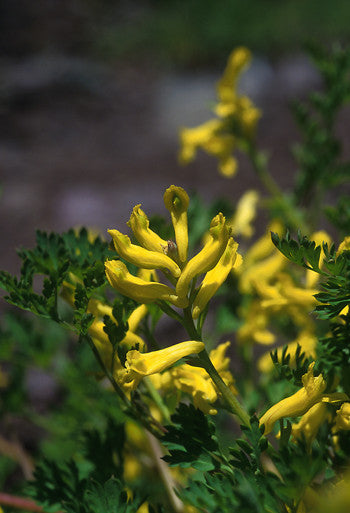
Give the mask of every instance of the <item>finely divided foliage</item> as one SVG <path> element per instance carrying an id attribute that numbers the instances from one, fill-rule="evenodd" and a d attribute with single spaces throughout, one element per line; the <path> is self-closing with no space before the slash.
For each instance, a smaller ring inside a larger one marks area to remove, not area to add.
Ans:
<path id="1" fill-rule="evenodd" d="M 329 52 L 312 48 L 311 53 L 323 79 L 324 88 L 293 108 L 302 135 L 295 153 L 298 168 L 292 191 L 282 191 L 269 172 L 267 155 L 257 147 L 256 130 L 261 113 L 247 97 L 238 94 L 237 81 L 252 57 L 246 48 L 233 50 L 217 89 L 218 101 L 214 108 L 215 117 L 199 127 L 181 129 L 180 162 L 189 163 L 200 149 L 217 159 L 220 174 L 231 178 L 237 171 L 236 149 L 245 152 L 268 197 L 262 201 L 257 191 L 246 191 L 236 204 L 220 199 L 208 207 L 194 194 L 190 197 L 182 187 L 170 185 L 163 196 L 169 219 L 151 218 L 136 203 L 128 220 L 129 235 L 111 228 L 111 243 L 85 229 L 59 234 L 38 232 L 36 248 L 18 251 L 22 264 L 19 278 L 1 270 L 0 281 L 7 302 L 37 317 L 9 313 L 0 329 L 0 410 L 4 428 L 0 438 L 0 485 L 9 487 L 20 471 L 30 484 L 15 481 L 29 511 L 80 513 L 311 513 L 344 513 L 350 510 L 350 272 L 350 196 L 342 196 L 335 205 L 328 198 L 328 190 L 349 180 L 349 163 L 342 160 L 342 148 L 334 129 L 339 111 L 349 99 L 350 52 L 336 46 Z M 33 441 L 9 436 L 17 420 L 40 434 L 32 454 L 28 449 Z M 257 209 L 264 208 L 269 221 L 266 231 L 253 239 Z M 30 385 L 33 373 L 48 381 L 35 395 Z M 321 227 L 323 213 L 333 224 L 332 238 Z M 19 503 L 10 489 L 9 507 Z M 5 499 L 0 493 L 0 509 Z"/>

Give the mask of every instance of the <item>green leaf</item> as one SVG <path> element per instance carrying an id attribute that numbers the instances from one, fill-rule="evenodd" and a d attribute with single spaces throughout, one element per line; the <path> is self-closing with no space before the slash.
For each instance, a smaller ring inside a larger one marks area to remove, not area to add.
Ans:
<path id="1" fill-rule="evenodd" d="M 167 433 L 162 437 L 162 442 L 171 454 L 162 458 L 172 466 L 178 465 L 185 468 L 192 466 L 197 469 L 203 471 L 213 470 L 217 465 L 213 454 L 220 454 L 218 443 L 215 436 L 215 427 L 209 416 L 205 416 L 200 410 L 195 409 L 193 405 L 186 405 L 181 402 L 176 411 L 171 417 L 173 424 L 166 427 Z"/>

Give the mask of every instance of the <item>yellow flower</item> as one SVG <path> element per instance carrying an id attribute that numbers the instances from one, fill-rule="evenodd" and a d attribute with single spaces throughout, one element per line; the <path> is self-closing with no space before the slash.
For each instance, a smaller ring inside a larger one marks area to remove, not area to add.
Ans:
<path id="1" fill-rule="evenodd" d="M 217 410 L 212 405 L 218 398 L 218 392 L 208 373 L 203 368 L 192 366 L 188 364 L 183 364 L 175 368 L 170 371 L 171 378 L 175 387 L 183 392 L 190 394 L 193 398 L 193 402 L 195 407 L 208 414 L 216 414 Z M 210 352 L 210 359 L 224 381 L 231 389 L 233 393 L 238 394 L 234 386 L 234 378 L 228 369 L 230 360 L 225 355 L 226 351 L 230 345 L 230 341 L 220 345 Z"/>
<path id="2" fill-rule="evenodd" d="M 114 377 L 118 382 L 119 374 L 123 368 L 116 352 L 114 355 L 114 360 L 112 360 L 113 356 L 113 348 L 108 336 L 104 330 L 104 322 L 100 319 L 106 314 L 117 324 L 112 312 L 112 307 L 92 298 L 89 302 L 87 311 L 93 314 L 95 318 L 89 329 L 89 333 L 95 346 L 99 353 L 105 366 L 112 372 Z M 127 348 L 138 347 L 143 350 L 146 344 L 141 337 L 135 333 L 141 320 L 147 314 L 147 309 L 146 305 L 139 305 L 130 315 L 128 321 L 128 330 L 125 335 L 120 344 Z"/>
<path id="3" fill-rule="evenodd" d="M 181 271 L 177 264 L 169 257 L 163 253 L 159 253 L 158 251 L 152 251 L 142 247 L 132 244 L 129 237 L 121 233 L 117 230 L 108 230 L 108 232 L 112 237 L 114 244 L 116 250 L 120 256 L 129 262 L 140 267 L 148 269 L 154 269 L 158 268 L 160 269 L 169 270 L 176 278 L 180 275 Z"/>
<path id="4" fill-rule="evenodd" d="M 167 245 L 167 241 L 164 240 L 149 228 L 149 221 L 146 215 L 142 210 L 140 205 L 136 205 L 134 208 L 129 220 L 128 224 L 132 230 L 134 235 L 137 240 L 142 246 L 148 250 L 157 252 L 164 253 L 164 249 Z"/>
<path id="5" fill-rule="evenodd" d="M 318 402 L 311 407 L 302 417 L 300 421 L 296 424 L 292 424 L 292 435 L 294 439 L 300 439 L 305 438 L 306 441 L 309 447 L 317 435 L 319 429 L 322 424 L 331 417 L 325 402 Z"/>
<path id="6" fill-rule="evenodd" d="M 114 360 L 112 360 L 113 356 L 113 348 L 108 336 L 104 329 L 105 325 L 103 319 L 105 315 L 109 316 L 113 322 L 117 325 L 117 321 L 113 315 L 113 308 L 97 299 L 91 298 L 88 303 L 87 312 L 93 314 L 94 319 L 89 329 L 89 333 L 93 342 L 99 353 L 104 364 L 109 370 L 113 371 L 114 378 L 118 380 L 118 374 L 123 368 L 116 352 L 114 355 Z M 120 344 L 127 348 L 138 347 L 143 350 L 146 344 L 141 337 L 136 334 L 139 324 L 147 312 L 147 308 L 145 304 L 141 304 L 131 313 L 128 319 L 128 329 Z M 72 307 L 74 303 L 75 284 L 79 282 L 78 278 L 71 274 L 69 278 L 73 281 L 74 285 L 68 282 L 64 282 L 61 295 Z"/>
<path id="7" fill-rule="evenodd" d="M 193 341 L 186 341 L 160 350 L 147 353 L 141 353 L 136 350 L 129 351 L 126 356 L 125 370 L 123 380 L 126 383 L 132 383 L 132 387 L 135 388 L 143 377 L 162 372 L 164 370 L 172 365 L 182 358 L 189 355 L 198 353 L 204 350 L 204 346 L 203 342 Z"/>
<path id="8" fill-rule="evenodd" d="M 244 323 L 237 331 L 237 339 L 242 344 L 247 343 L 249 344 L 253 342 L 264 345 L 269 345 L 273 344 L 275 340 L 275 336 L 268 328 L 269 318 L 266 311 L 262 310 L 259 303 L 255 300 L 245 314 Z"/>
<path id="9" fill-rule="evenodd" d="M 217 263 L 225 250 L 229 237 L 229 229 L 225 221 L 225 217 L 220 213 L 213 218 L 210 227 L 210 236 L 209 240 L 198 254 L 190 260 L 188 261 L 179 278 L 176 287 L 176 292 L 180 298 L 187 295 L 192 279 L 198 275 L 206 272 L 213 268 Z"/>
<path id="10" fill-rule="evenodd" d="M 147 217 L 138 205 L 134 208 L 128 223 L 141 246 L 131 243 L 129 237 L 116 230 L 108 230 L 113 239 L 114 245 L 120 257 L 140 268 L 137 276 L 132 275 L 121 260 L 110 260 L 105 263 L 105 270 L 109 283 L 122 294 L 142 303 L 148 303 L 159 300 L 168 301 L 178 308 L 186 308 L 189 304 L 189 293 L 192 280 L 201 274 L 208 273 L 200 287 L 195 305 L 196 309 L 194 315 L 197 316 L 227 276 L 237 258 L 237 267 L 241 262 L 241 257 L 236 255 L 237 244 L 231 239 L 229 243 L 230 229 L 227 224 L 224 216 L 220 213 L 212 219 L 207 240 L 202 250 L 191 259 L 187 261 L 188 245 L 187 211 L 189 203 L 189 197 L 183 188 L 172 185 L 165 191 L 164 202 L 171 215 L 176 242 L 163 240 L 150 229 Z M 164 271 L 172 286 L 157 282 L 156 268 Z M 195 298 L 191 295 L 191 302 Z M 172 273 L 170 277 L 168 270 Z"/>
<path id="11" fill-rule="evenodd" d="M 107 278 L 112 287 L 119 291 L 120 293 L 137 301 L 146 304 L 156 300 L 165 300 L 170 302 L 176 306 L 184 308 L 188 305 L 188 301 L 186 297 L 180 298 L 177 296 L 175 290 L 164 284 L 155 282 L 150 282 L 130 274 L 125 264 L 117 260 L 113 260 L 105 262 L 105 269 Z"/>
<path id="12" fill-rule="evenodd" d="M 222 77 L 217 84 L 218 103 L 213 110 L 220 119 L 212 119 L 194 128 L 181 128 L 180 133 L 180 141 L 181 147 L 179 155 L 180 162 L 185 164 L 194 159 L 197 149 L 201 148 L 209 154 L 215 156 L 218 160 L 219 171 L 223 176 L 232 177 L 237 171 L 237 161 L 232 154 L 236 147 L 244 148 L 244 144 L 238 144 L 253 138 L 255 134 L 257 122 L 261 116 L 261 111 L 254 106 L 250 99 L 237 93 L 237 81 L 240 74 L 249 63 L 251 59 L 251 54 L 245 47 L 239 47 L 233 51 L 229 57 L 228 62 Z"/>
<path id="13" fill-rule="evenodd" d="M 337 251 L 336 256 L 337 256 L 343 252 L 344 251 L 350 251 L 350 236 L 348 236 L 344 238 L 344 239 L 340 244 Z"/>
<path id="14" fill-rule="evenodd" d="M 335 421 L 335 429 L 338 430 L 350 430 L 350 402 L 346 402 L 341 405 L 340 409 L 335 413 L 337 413 Z"/>
<path id="15" fill-rule="evenodd" d="M 256 209 L 259 198 L 259 196 L 257 192 L 253 190 L 249 190 L 241 197 L 237 205 L 236 212 L 228 223 L 232 230 L 232 233 L 234 236 L 241 235 L 248 238 L 253 235 L 253 228 L 251 224 L 255 217 L 256 213 Z"/>
<path id="16" fill-rule="evenodd" d="M 182 264 L 187 260 L 188 244 L 187 210 L 189 205 L 189 196 L 183 188 L 172 185 L 165 191 L 164 198 L 164 203 L 166 207 L 170 212 L 175 234 L 175 237 L 179 259 Z"/>
<path id="17" fill-rule="evenodd" d="M 311 407 L 322 399 L 322 395 L 326 387 L 322 374 L 316 377 L 313 374 L 313 370 L 315 362 L 314 362 L 309 365 L 307 373 L 302 376 L 303 387 L 294 394 L 293 395 L 282 400 L 270 408 L 260 419 L 260 425 L 265 425 L 265 435 L 271 432 L 274 424 L 276 421 L 284 417 L 294 417 L 305 414 Z"/>
<path id="18" fill-rule="evenodd" d="M 237 167 L 237 162 L 232 153 L 236 145 L 235 137 L 227 132 L 225 124 L 222 120 L 217 119 L 213 119 L 193 128 L 182 128 L 180 131 L 180 137 L 181 149 L 179 155 L 179 161 L 183 164 L 187 164 L 195 158 L 197 150 L 201 148 L 209 154 L 217 158 L 219 162 L 219 170 L 225 176 L 230 177 L 235 174 Z"/>
<path id="19" fill-rule="evenodd" d="M 214 268 L 207 272 L 202 282 L 193 304 L 193 310 L 192 315 L 194 319 L 197 319 L 209 301 L 217 291 L 222 284 L 226 279 L 229 273 L 232 269 L 236 261 L 238 244 L 230 237 L 225 250 L 219 261 Z"/>
<path id="20" fill-rule="evenodd" d="M 240 74 L 246 66 L 248 66 L 251 60 L 251 53 L 246 47 L 238 47 L 232 51 L 228 59 L 227 65 L 222 76 L 217 85 L 217 91 L 220 101 L 226 103 L 234 102 L 236 98 L 236 92 L 237 80 Z"/>

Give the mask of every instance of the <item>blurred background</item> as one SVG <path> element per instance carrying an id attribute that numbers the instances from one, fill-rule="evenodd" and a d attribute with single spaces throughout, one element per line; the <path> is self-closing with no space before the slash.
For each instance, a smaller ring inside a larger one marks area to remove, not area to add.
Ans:
<path id="1" fill-rule="evenodd" d="M 247 187 L 259 188 L 254 173 L 243 157 L 237 176 L 230 181 L 218 175 L 215 159 L 202 155 L 192 164 L 182 168 L 177 161 L 179 126 L 194 126 L 210 118 L 210 108 L 215 96 L 215 84 L 223 70 L 230 51 L 237 45 L 247 45 L 255 55 L 253 64 L 242 78 L 240 88 L 264 110 L 258 133 L 259 144 L 270 153 L 272 171 L 280 184 L 288 186 L 294 165 L 289 146 L 298 135 L 287 104 L 294 98 L 302 98 L 312 89 L 320 86 L 320 78 L 303 51 L 303 44 L 310 40 L 326 44 L 336 41 L 347 43 L 349 39 L 350 3 L 346 0 L 245 0 L 223 0 L 216 2 L 205 0 L 134 0 L 3 0 L 0 5 L 0 268 L 16 273 L 19 264 L 15 256 L 15 248 L 34 245 L 35 228 L 62 231 L 74 226 L 91 226 L 102 231 L 112 227 L 124 230 L 133 205 L 140 203 L 148 214 L 165 212 L 162 200 L 164 190 L 172 183 L 197 190 L 207 202 L 221 195 L 235 201 Z M 350 121 L 350 113 L 345 113 L 338 128 L 346 134 Z"/>

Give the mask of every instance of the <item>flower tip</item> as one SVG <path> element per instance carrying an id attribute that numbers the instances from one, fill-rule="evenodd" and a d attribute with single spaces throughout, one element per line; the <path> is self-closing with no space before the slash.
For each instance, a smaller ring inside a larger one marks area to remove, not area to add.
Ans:
<path id="1" fill-rule="evenodd" d="M 199 316 L 201 312 L 201 309 L 197 306 L 196 305 L 193 309 L 192 313 L 192 317 L 194 320 L 198 319 Z"/>
<path id="2" fill-rule="evenodd" d="M 186 191 L 182 187 L 171 185 L 165 192 L 163 197 L 165 206 L 171 213 L 171 211 L 180 212 L 187 211 L 189 204 L 189 197 Z"/>

